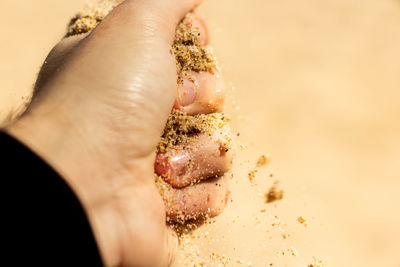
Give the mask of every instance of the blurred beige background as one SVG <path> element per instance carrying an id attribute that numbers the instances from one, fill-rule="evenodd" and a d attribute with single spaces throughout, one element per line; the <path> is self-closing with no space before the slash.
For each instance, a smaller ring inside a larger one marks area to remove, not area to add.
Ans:
<path id="1" fill-rule="evenodd" d="M 316 256 L 327 266 L 400 266 L 400 0 L 285 0 L 276 1 L 260 0 L 207 0 L 201 9 L 209 19 L 212 41 L 228 81 L 234 86 L 227 105 L 228 111 L 232 116 L 234 132 L 240 132 L 232 188 L 232 200 L 225 213 L 217 218 L 215 224 L 203 227 L 194 233 L 194 239 L 182 251 L 175 266 L 190 266 L 187 262 L 204 262 L 206 266 L 218 266 L 218 260 L 212 260 L 212 252 L 231 258 L 231 266 L 308 266 Z M 1 0 L 0 71 L 0 118 L 6 118 L 11 110 L 17 110 L 31 90 L 42 61 L 53 45 L 63 36 L 68 19 L 84 6 L 85 0 Z M 257 173 L 254 186 L 249 183 L 247 174 L 262 153 L 272 154 L 272 162 Z M 284 200 L 265 205 L 263 197 L 276 178 L 285 192 Z M 307 227 L 297 221 L 299 215 L 306 219 Z M 281 234 L 289 235 L 285 240 Z"/>

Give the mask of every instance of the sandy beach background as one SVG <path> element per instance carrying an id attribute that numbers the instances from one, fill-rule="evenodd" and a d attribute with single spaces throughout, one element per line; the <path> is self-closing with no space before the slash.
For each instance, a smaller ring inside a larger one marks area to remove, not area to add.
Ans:
<path id="1" fill-rule="evenodd" d="M 174 266 L 190 266 L 189 262 L 204 262 L 206 266 L 216 266 L 229 257 L 231 266 L 306 266 L 313 262 L 313 256 L 321 260 L 325 266 L 379 266 L 400 267 L 400 22 L 400 0 L 284 0 L 278 1 L 256 0 L 206 0 L 201 10 L 209 20 L 212 42 L 231 90 L 226 110 L 232 116 L 234 133 L 240 133 L 232 182 L 232 202 L 214 224 L 207 225 L 196 231 Z M 0 19 L 0 119 L 8 118 L 11 111 L 17 110 L 31 90 L 40 66 L 49 51 L 64 34 L 68 19 L 84 6 L 85 0 L 1 0 L 0 5 L 2 12 Z M 264 203 L 264 195 L 276 179 L 285 192 L 283 200 L 268 204 Z M 271 163 L 258 171 L 253 184 L 249 183 L 248 174 L 261 154 L 271 154 Z M 299 217 L 305 218 L 304 224 L 298 221 Z"/>

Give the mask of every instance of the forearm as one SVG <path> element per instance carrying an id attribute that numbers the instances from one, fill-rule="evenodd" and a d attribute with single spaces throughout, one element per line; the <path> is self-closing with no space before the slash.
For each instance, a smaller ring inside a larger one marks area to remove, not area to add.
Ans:
<path id="1" fill-rule="evenodd" d="M 6 248 L 4 256 L 10 260 L 2 259 L 6 262 L 11 262 L 31 264 L 39 263 L 43 265 L 56 265 L 60 262 L 71 266 L 84 262 L 91 266 L 98 266 L 102 265 L 100 256 L 94 236 L 85 212 L 79 200 L 66 182 L 47 164 L 30 150 L 12 137 L 0 132 L 0 142 L 2 157 L 2 173 L 3 203 L 7 203 L 3 216 L 5 223 L 5 227 L 3 227 L 2 240 Z"/>

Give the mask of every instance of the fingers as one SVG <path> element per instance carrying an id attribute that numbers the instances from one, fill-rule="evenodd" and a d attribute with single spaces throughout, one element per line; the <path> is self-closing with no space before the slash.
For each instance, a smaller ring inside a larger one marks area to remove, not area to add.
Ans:
<path id="1" fill-rule="evenodd" d="M 233 153 L 226 145 L 225 135 L 221 135 L 219 132 L 211 136 L 204 134 L 189 139 L 188 143 L 180 144 L 180 148 L 164 153 L 158 153 L 156 157 L 155 166 L 155 170 L 156 174 L 162 177 L 168 183 L 175 188 L 181 188 L 186 186 L 208 178 L 221 176 L 230 169 L 232 164 Z"/>
<path id="2" fill-rule="evenodd" d="M 221 112 L 223 109 L 225 94 L 225 90 L 223 80 L 218 72 L 213 73 L 207 72 L 202 72 L 186 71 L 180 74 L 181 81 L 178 85 L 178 94 L 173 107 L 182 111 L 190 115 L 194 115 L 202 113 L 205 114 L 216 112 Z M 187 25 L 187 27 L 192 27 L 197 28 L 200 34 L 199 39 L 202 46 L 208 45 L 209 39 L 208 28 L 202 16 L 197 13 L 193 13 L 191 17 L 192 22 Z"/>
<path id="3" fill-rule="evenodd" d="M 204 217 L 214 217 L 220 214 L 226 206 L 230 192 L 228 187 L 229 177 L 225 176 L 224 177 L 211 179 L 207 180 L 195 185 L 186 187 L 182 189 L 175 189 L 171 187 L 165 186 L 162 194 L 166 203 L 166 212 L 169 219 L 182 221 Z"/>
<path id="4" fill-rule="evenodd" d="M 183 77 L 183 82 L 178 85 L 178 95 L 175 101 L 174 108 L 181 110 L 189 115 L 194 115 L 202 113 L 206 114 L 216 112 L 222 112 L 225 98 L 225 89 L 223 80 L 219 73 L 199 72 L 187 72 Z"/>

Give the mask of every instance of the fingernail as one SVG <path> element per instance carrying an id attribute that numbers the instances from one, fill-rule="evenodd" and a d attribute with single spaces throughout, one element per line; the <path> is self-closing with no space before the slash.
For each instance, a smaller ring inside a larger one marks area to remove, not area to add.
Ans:
<path id="1" fill-rule="evenodd" d="M 155 173 L 163 178 L 167 182 L 173 186 L 176 187 L 184 186 L 182 178 L 189 170 L 190 160 L 190 156 L 188 152 L 184 150 L 178 150 L 172 155 L 168 155 L 165 153 L 161 153 L 157 154 L 155 162 Z"/>
<path id="2" fill-rule="evenodd" d="M 156 159 L 154 165 L 155 173 L 160 176 L 162 177 L 166 177 L 170 175 L 171 171 L 171 167 L 169 163 L 168 158 L 165 153 L 159 153 L 156 155 Z"/>
<path id="3" fill-rule="evenodd" d="M 183 78 L 183 80 L 178 89 L 178 101 L 180 106 L 187 106 L 191 104 L 195 101 L 196 95 L 196 82 L 190 80 L 186 78 Z"/>

